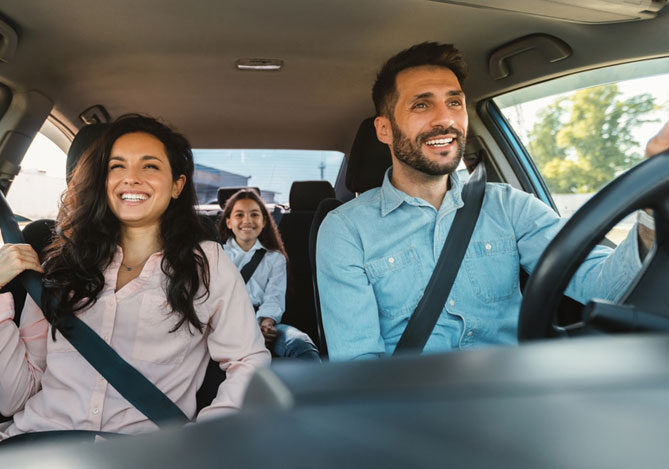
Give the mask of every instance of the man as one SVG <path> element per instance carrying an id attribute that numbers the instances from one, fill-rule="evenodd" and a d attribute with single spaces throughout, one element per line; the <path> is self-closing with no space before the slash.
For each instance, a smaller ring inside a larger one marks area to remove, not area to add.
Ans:
<path id="1" fill-rule="evenodd" d="M 392 353 L 431 276 L 456 212 L 463 204 L 461 197 L 463 182 L 458 179 L 455 171 L 464 153 L 468 122 L 465 97 L 461 84 L 467 72 L 461 53 L 451 45 L 424 43 L 407 49 L 389 60 L 380 71 L 372 93 L 377 113 L 375 124 L 378 139 L 390 147 L 392 162 L 381 187 L 368 191 L 330 213 L 320 227 L 317 249 L 318 280 L 324 327 L 331 360 L 339 360 L 375 357 Z M 487 344 L 513 344 L 517 342 L 518 313 L 522 298 L 519 286 L 519 269 L 532 270 L 547 245 L 564 223 L 552 210 L 533 196 L 503 184 L 487 184 L 479 219 L 452 289 L 424 351 L 430 352 L 469 348 Z M 574 276 L 565 293 L 582 302 L 594 297 L 614 299 L 634 277 L 641 265 L 636 229 L 614 252 L 604 247 L 596 247 Z M 665 140 L 656 143 L 662 148 L 669 148 L 669 124 L 664 128 Z M 650 232 L 640 244 L 644 250 L 651 245 L 654 233 Z"/>

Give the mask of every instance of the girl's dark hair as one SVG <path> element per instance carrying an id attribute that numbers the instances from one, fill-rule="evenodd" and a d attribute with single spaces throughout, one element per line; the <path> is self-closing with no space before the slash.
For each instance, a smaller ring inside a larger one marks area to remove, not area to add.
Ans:
<path id="1" fill-rule="evenodd" d="M 398 97 L 396 87 L 396 78 L 399 73 L 407 69 L 422 66 L 436 66 L 450 69 L 455 75 L 461 85 L 467 75 L 467 66 L 462 53 L 451 44 L 442 44 L 434 42 L 423 42 L 400 52 L 388 60 L 382 67 L 378 74 L 372 90 L 372 97 L 375 107 L 378 116 L 392 117 L 394 107 Z"/>
<path id="2" fill-rule="evenodd" d="M 112 260 L 120 239 L 120 223 L 110 209 L 107 200 L 106 185 L 111 148 L 117 139 L 126 134 L 139 132 L 151 135 L 163 143 L 171 168 L 173 180 L 184 174 L 186 180 L 178 199 L 172 199 L 162 216 L 160 232 L 162 239 L 163 254 L 161 269 L 167 277 L 166 294 L 169 306 L 179 318 L 172 331 L 178 330 L 186 321 L 202 332 L 203 327 L 194 310 L 194 300 L 207 297 L 209 293 L 209 263 L 199 243 L 208 237 L 194 209 L 196 195 L 193 181 L 194 163 L 190 145 L 186 138 L 151 117 L 133 114 L 119 117 L 83 155 L 63 196 L 57 220 L 56 235 L 46 254 L 42 305 L 46 318 L 56 327 L 62 319 L 94 304 L 105 283 L 103 272 Z M 201 285 L 205 288 L 198 297 Z"/>
<path id="3" fill-rule="evenodd" d="M 267 209 L 264 202 L 258 193 L 252 189 L 242 189 L 231 196 L 226 202 L 218 226 L 222 242 L 225 243 L 229 239 L 234 237 L 233 232 L 227 227 L 226 220 L 230 218 L 234 206 L 237 201 L 246 199 L 255 201 L 259 205 L 265 225 L 258 238 L 265 248 L 269 250 L 281 252 L 287 260 L 288 259 L 280 234 L 274 221 Z"/>

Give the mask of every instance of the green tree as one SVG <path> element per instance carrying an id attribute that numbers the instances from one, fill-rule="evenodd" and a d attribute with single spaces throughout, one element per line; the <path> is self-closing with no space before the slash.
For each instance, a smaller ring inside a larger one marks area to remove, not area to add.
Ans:
<path id="1" fill-rule="evenodd" d="M 611 84 L 579 90 L 567 98 L 559 99 L 540 111 L 536 122 L 529 134 L 529 148 L 551 191 L 559 193 L 584 193 L 596 191 L 611 180 L 620 172 L 629 168 L 642 158 L 639 142 L 634 138 L 634 130 L 645 123 L 658 121 L 647 117 L 656 108 L 652 94 L 642 94 L 623 100 L 616 84 Z"/>

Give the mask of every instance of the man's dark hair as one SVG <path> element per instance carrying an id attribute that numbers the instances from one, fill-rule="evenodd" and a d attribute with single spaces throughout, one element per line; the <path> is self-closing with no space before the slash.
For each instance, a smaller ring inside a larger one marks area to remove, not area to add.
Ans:
<path id="1" fill-rule="evenodd" d="M 372 90 L 372 95 L 377 115 L 390 117 L 398 97 L 396 87 L 396 77 L 402 71 L 410 68 L 422 66 L 436 66 L 448 68 L 454 73 L 461 85 L 467 74 L 467 67 L 462 53 L 451 44 L 441 44 L 434 42 L 423 42 L 402 51 L 388 60 L 380 70 Z"/>

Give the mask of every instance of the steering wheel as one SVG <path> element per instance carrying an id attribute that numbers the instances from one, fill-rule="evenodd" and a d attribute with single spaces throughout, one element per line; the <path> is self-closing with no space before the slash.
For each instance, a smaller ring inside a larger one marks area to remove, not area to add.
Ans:
<path id="1" fill-rule="evenodd" d="M 519 342 L 561 335 L 563 330 L 554 325 L 554 319 L 561 296 L 574 273 L 592 249 L 622 218 L 636 210 L 646 208 L 653 208 L 656 230 L 655 245 L 648 254 L 638 275 L 618 302 L 618 305 L 626 305 L 631 313 L 645 312 L 665 317 L 669 298 L 669 151 L 665 151 L 642 162 L 612 181 L 594 196 L 574 214 L 544 251 L 526 285 L 519 316 L 518 331 Z"/>

